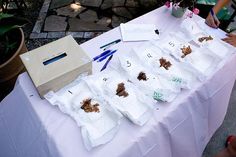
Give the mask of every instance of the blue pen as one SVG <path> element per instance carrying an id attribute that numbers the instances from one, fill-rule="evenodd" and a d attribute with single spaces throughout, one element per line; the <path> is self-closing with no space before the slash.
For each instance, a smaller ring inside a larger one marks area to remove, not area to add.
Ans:
<path id="1" fill-rule="evenodd" d="M 214 20 L 218 20 L 218 19 L 213 10 L 212 8 L 210 11 L 210 12 L 212 16 L 214 19 Z"/>
<path id="2" fill-rule="evenodd" d="M 109 56 L 113 55 L 117 50 L 115 50 L 107 54 L 100 58 L 97 62 L 101 62 Z"/>
<path id="3" fill-rule="evenodd" d="M 94 62 L 95 61 L 101 57 L 102 57 L 107 54 L 111 52 L 111 50 L 106 50 L 108 51 L 105 51 L 99 55 L 93 58 Z"/>
<path id="4" fill-rule="evenodd" d="M 113 55 L 111 55 L 106 62 L 100 71 L 104 71 L 102 70 L 106 69 L 107 66 L 111 59 L 112 59 Z"/>
<path id="5" fill-rule="evenodd" d="M 113 45 L 118 43 L 121 42 L 121 39 L 117 39 L 117 40 L 111 42 L 100 47 L 100 49 L 105 48 L 105 47 Z"/>

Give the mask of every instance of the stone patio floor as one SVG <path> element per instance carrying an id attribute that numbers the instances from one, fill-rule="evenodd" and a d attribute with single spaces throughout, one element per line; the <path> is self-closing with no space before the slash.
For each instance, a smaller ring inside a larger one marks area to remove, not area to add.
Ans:
<path id="1" fill-rule="evenodd" d="M 30 39 L 49 38 L 60 38 L 66 35 L 71 35 L 76 38 L 92 38 L 100 34 L 120 25 L 120 23 L 124 23 L 138 16 L 143 12 L 142 9 L 144 8 L 141 0 L 45 0 L 39 13 L 39 16 L 30 35 Z M 151 4 L 156 7 L 157 5 L 157 1 L 150 0 L 146 0 L 146 4 Z"/>

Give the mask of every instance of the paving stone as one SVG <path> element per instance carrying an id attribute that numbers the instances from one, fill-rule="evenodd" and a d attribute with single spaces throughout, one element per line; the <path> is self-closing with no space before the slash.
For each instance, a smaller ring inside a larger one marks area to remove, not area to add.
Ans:
<path id="1" fill-rule="evenodd" d="M 98 21 L 97 24 L 98 24 L 102 25 L 107 26 L 111 24 L 111 18 L 105 17 L 104 17 Z"/>
<path id="2" fill-rule="evenodd" d="M 54 15 L 50 15 L 52 16 L 48 16 L 45 21 L 44 30 L 45 31 L 65 31 L 67 26 L 66 17 L 62 17 Z"/>
<path id="3" fill-rule="evenodd" d="M 51 3 L 51 0 L 44 0 L 44 3 Z"/>
<path id="4" fill-rule="evenodd" d="M 143 7 L 145 9 L 150 8 L 154 8 L 158 6 L 159 6 L 157 0 L 139 0 L 140 2 L 141 7 Z"/>
<path id="5" fill-rule="evenodd" d="M 85 32 L 84 34 L 84 38 L 93 38 L 94 36 L 94 32 Z"/>
<path id="6" fill-rule="evenodd" d="M 75 2 L 79 2 L 81 5 L 85 6 L 96 7 L 100 7 L 101 3 L 102 5 L 102 0 L 75 0 Z"/>
<path id="7" fill-rule="evenodd" d="M 127 21 L 127 19 L 113 15 L 112 18 L 112 26 L 113 28 L 119 26 L 121 22 L 122 23 L 126 23 Z"/>
<path id="8" fill-rule="evenodd" d="M 95 32 L 95 36 L 93 37 L 96 37 L 103 34 L 105 32 Z"/>
<path id="9" fill-rule="evenodd" d="M 94 31 L 106 31 L 110 29 L 111 28 L 101 25 L 91 22 L 85 21 L 75 18 L 70 18 L 69 21 L 69 31 L 73 32 L 77 32 L 77 31 L 79 32 L 86 31 L 84 32 L 89 31 L 87 32 Z"/>
<path id="10" fill-rule="evenodd" d="M 86 32 L 84 33 L 84 37 L 85 39 L 89 38 L 93 38 L 102 34 L 104 32 Z"/>
<path id="11" fill-rule="evenodd" d="M 124 6 L 125 2 L 125 0 L 113 0 L 113 7 L 122 6 Z"/>
<path id="12" fill-rule="evenodd" d="M 66 35 L 71 35 L 75 38 L 83 38 L 84 36 L 84 32 L 66 32 Z"/>
<path id="13" fill-rule="evenodd" d="M 117 15 L 128 18 L 128 19 L 132 19 L 133 17 L 131 13 L 124 7 L 116 7 L 111 10 Z"/>
<path id="14" fill-rule="evenodd" d="M 45 0 L 41 9 L 40 12 L 46 13 L 48 11 L 50 4 L 51 0 Z"/>
<path id="15" fill-rule="evenodd" d="M 50 9 L 53 9 L 61 7 L 68 5 L 74 1 L 72 0 L 52 0 L 51 2 Z"/>
<path id="16" fill-rule="evenodd" d="M 131 7 L 126 9 L 130 10 L 129 11 L 133 16 L 134 17 L 140 16 L 139 15 L 140 12 L 139 8 L 133 8 Z"/>
<path id="17" fill-rule="evenodd" d="M 42 21 L 44 21 L 47 15 L 47 12 L 40 12 L 37 20 Z"/>
<path id="18" fill-rule="evenodd" d="M 59 7 L 56 11 L 58 16 L 59 15 L 67 16 L 71 17 L 75 17 L 81 12 L 85 10 L 86 8 L 78 4 L 73 3 L 64 7 L 60 8 Z"/>
<path id="19" fill-rule="evenodd" d="M 98 21 L 97 13 L 95 11 L 91 10 L 88 10 L 84 12 L 79 15 L 80 19 L 86 21 L 93 22 Z"/>
<path id="20" fill-rule="evenodd" d="M 32 33 L 31 32 L 30 37 L 35 38 L 58 38 L 62 37 L 66 35 L 71 35 L 77 38 L 92 38 L 102 33 L 102 32 L 110 30 L 109 25 L 112 25 L 112 27 L 116 27 L 120 25 L 120 23 L 124 23 L 136 16 L 139 12 L 141 7 L 145 8 L 150 7 L 157 5 L 157 0 L 44 0 L 44 3 L 40 11 L 41 16 L 39 16 Z M 86 8 L 82 6 L 95 7 L 100 7 L 102 10 L 111 9 L 111 7 L 113 12 L 112 19 L 108 17 L 103 17 L 99 19 L 96 11 L 90 9 L 90 10 L 85 11 Z M 49 7 L 58 13 L 55 15 L 51 15 L 46 18 L 46 14 Z M 45 21 L 44 30 L 45 32 L 41 33 L 43 27 L 44 19 Z M 63 16 L 67 16 L 71 18 L 66 22 L 67 17 L 60 17 Z M 66 33 L 67 23 L 70 29 Z M 74 18 L 79 15 L 80 19 Z M 72 8 L 76 8 L 73 10 Z M 138 5 L 141 4 L 141 6 Z"/>
<path id="21" fill-rule="evenodd" d="M 40 12 L 39 16 L 35 24 L 32 32 L 40 33 L 42 29 L 44 22 L 44 21 L 46 17 L 46 14 L 48 14 L 44 12 Z"/>
<path id="22" fill-rule="evenodd" d="M 130 7 L 138 7 L 139 5 L 138 0 L 127 0 L 125 6 Z"/>
<path id="23" fill-rule="evenodd" d="M 65 32 L 48 32 L 47 38 L 61 38 L 65 36 Z"/>
<path id="24" fill-rule="evenodd" d="M 36 21 L 36 22 L 32 31 L 32 32 L 36 33 L 40 33 L 43 25 L 45 23 L 42 21 Z"/>
<path id="25" fill-rule="evenodd" d="M 113 0 L 104 0 L 104 1 L 101 6 L 101 9 L 104 10 L 112 7 L 113 5 Z"/>
<path id="26" fill-rule="evenodd" d="M 44 38 L 47 38 L 47 33 L 31 33 L 30 35 L 30 39 Z"/>

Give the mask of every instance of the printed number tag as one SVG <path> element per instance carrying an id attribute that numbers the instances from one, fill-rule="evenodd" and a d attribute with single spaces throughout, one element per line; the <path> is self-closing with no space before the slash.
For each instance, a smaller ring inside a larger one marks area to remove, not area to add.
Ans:
<path id="1" fill-rule="evenodd" d="M 147 53 L 147 57 L 150 58 L 152 58 L 152 55 L 149 53 Z"/>
<path id="2" fill-rule="evenodd" d="M 175 51 L 176 47 L 176 43 L 172 41 L 169 41 L 169 43 L 168 41 L 164 47 L 168 50 L 171 51 Z"/>
<path id="3" fill-rule="evenodd" d="M 127 67 L 131 67 L 131 65 L 130 61 L 127 60 L 126 63 L 127 63 Z"/>
<path id="4" fill-rule="evenodd" d="M 169 44 L 171 47 L 175 47 L 175 44 L 173 42 L 169 42 Z"/>

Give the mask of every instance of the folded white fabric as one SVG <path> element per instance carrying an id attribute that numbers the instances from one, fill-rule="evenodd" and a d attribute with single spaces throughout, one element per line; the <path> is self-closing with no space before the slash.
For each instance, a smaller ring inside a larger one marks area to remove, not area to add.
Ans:
<path id="1" fill-rule="evenodd" d="M 212 42 L 213 38 L 212 36 L 207 33 L 203 32 L 205 33 L 199 33 L 194 35 L 192 39 L 199 47 L 202 47 L 207 46 Z"/>
<path id="2" fill-rule="evenodd" d="M 210 45 L 214 42 L 218 42 L 217 39 L 212 38 L 212 37 L 205 33 L 202 33 L 198 34 L 197 33 L 193 40 L 195 42 L 194 43 L 198 45 L 198 47 L 195 46 L 189 42 L 185 42 L 174 35 L 170 36 L 171 35 L 165 37 L 165 39 L 153 42 L 156 45 L 160 45 L 164 52 L 168 52 L 168 53 L 182 63 L 174 63 L 178 65 L 172 67 L 174 68 L 170 69 L 170 73 L 172 70 L 182 75 L 184 74 L 186 79 L 187 76 L 190 80 L 195 78 L 196 77 L 201 81 L 205 80 L 207 76 L 209 76 L 219 64 L 222 60 L 222 58 L 223 58 L 229 54 L 226 48 L 226 52 L 221 54 L 222 57 L 220 57 L 210 50 L 209 45 L 212 49 L 216 49 L 211 46 Z M 167 50 L 163 45 L 167 45 L 167 43 L 173 43 L 171 42 L 177 43 L 177 46 L 173 46 L 176 48 L 171 50 Z M 182 53 L 189 47 L 192 51 L 188 54 Z M 183 71 L 187 72 L 188 73 L 183 74 Z M 175 41 L 178 40 L 177 42 Z M 178 67 L 180 68 L 175 68 Z"/>
<path id="3" fill-rule="evenodd" d="M 214 38 L 210 43 L 208 46 L 208 47 L 211 51 L 222 59 L 223 59 L 229 56 L 234 52 L 229 50 L 231 49 L 228 47 L 232 47 L 230 45 L 226 43 L 221 40 Z"/>
<path id="4" fill-rule="evenodd" d="M 188 18 L 183 21 L 181 25 L 181 33 L 182 31 L 185 35 L 184 37 L 179 31 L 176 35 L 183 38 L 184 39 L 188 38 L 188 41 L 194 41 L 197 45 L 201 47 L 206 46 L 214 53 L 222 59 L 230 55 L 229 49 L 226 43 L 224 43 L 221 39 L 226 37 L 224 32 L 222 30 L 218 29 L 212 28 L 206 25 L 204 20 L 199 20 L 201 21 L 196 22 L 192 19 Z"/>
<path id="5" fill-rule="evenodd" d="M 167 79 L 160 75 L 155 74 L 145 66 L 141 66 L 145 64 L 137 59 L 134 53 L 130 53 L 125 55 L 119 57 L 119 62 L 118 71 L 125 74 L 131 82 L 135 85 L 149 97 L 153 97 L 156 100 L 160 101 L 169 102 L 173 101 L 175 97 L 176 97 L 180 90 L 178 86 L 173 86 L 171 81 Z M 156 96 L 158 93 L 159 97 Z M 129 54 L 133 56 L 129 56 L 129 55 Z"/>
<path id="6" fill-rule="evenodd" d="M 221 39 L 226 37 L 225 32 L 219 29 L 212 28 L 207 25 L 206 24 L 204 20 L 198 20 L 198 22 L 196 22 L 192 19 L 188 18 L 183 21 L 181 25 L 181 31 L 187 35 L 189 37 L 196 43 L 201 47 L 204 46 L 208 47 L 209 49 L 219 57 L 222 59 L 232 54 L 233 53 L 229 51 L 229 45 L 222 41 Z M 181 37 L 181 33 L 177 33 L 177 36 Z"/>
<path id="7" fill-rule="evenodd" d="M 152 24 L 120 24 L 120 28 L 123 41 L 142 41 L 154 39 L 159 39 L 159 36 L 156 32 L 155 34 L 156 26 Z"/>
<path id="8" fill-rule="evenodd" d="M 113 70 L 113 71 L 106 70 L 105 72 L 99 73 L 89 77 L 90 78 L 86 78 L 86 81 L 94 92 L 101 94 L 109 103 L 111 105 L 115 108 L 119 110 L 122 114 L 134 123 L 141 126 L 145 124 L 150 118 L 152 114 L 153 110 L 153 106 L 154 102 L 146 96 L 133 85 L 129 82 L 128 82 L 126 78 L 121 77 L 118 73 Z M 123 85 L 123 89 L 121 88 Z"/>
<path id="9" fill-rule="evenodd" d="M 218 57 L 221 56 L 222 58 L 225 57 L 228 53 L 228 49 L 221 43 L 216 39 L 215 39 L 206 33 L 198 31 L 197 32 L 196 30 L 194 35 L 191 31 L 188 33 L 192 34 L 193 40 L 198 46 L 199 47 L 197 47 L 193 45 L 188 42 L 184 42 L 179 38 L 174 35 L 167 35 L 165 39 L 158 41 L 160 46 L 163 50 L 168 52 L 177 59 L 182 62 L 184 62 L 188 64 L 186 65 L 191 65 L 196 71 L 192 70 L 198 74 L 200 80 L 204 80 L 204 77 L 209 75 L 216 67 L 219 63 L 220 62 L 220 58 Z M 192 50 L 191 51 L 190 53 L 185 55 L 183 49 L 189 48 L 188 47 Z M 223 51 L 225 50 L 226 51 L 221 54 L 218 53 L 221 53 L 219 51 Z M 217 57 L 216 53 L 219 55 Z M 173 71 L 177 71 L 176 69 Z"/>
<path id="10" fill-rule="evenodd" d="M 206 47 L 202 47 L 204 48 L 200 48 L 194 53 L 190 53 L 192 54 L 188 55 L 184 58 L 187 63 L 188 63 L 198 71 L 202 76 L 206 77 L 208 76 L 214 71 L 221 61 L 221 59 Z"/>
<path id="11" fill-rule="evenodd" d="M 166 52 L 168 51 L 162 50 L 158 45 L 162 45 L 162 41 L 152 41 L 134 49 L 134 52 L 136 56 L 140 59 L 143 64 L 143 65 L 147 65 L 149 69 L 153 69 L 151 70 L 156 74 L 158 74 L 167 79 L 169 83 L 165 84 L 170 84 L 176 88 L 190 89 L 191 87 L 192 82 L 196 80 L 196 76 L 194 74 L 195 69 L 193 69 L 189 68 L 186 64 L 177 62 L 169 55 L 171 51 Z M 164 60 L 163 59 L 171 64 L 168 68 L 166 67 L 161 66 L 161 60 Z M 169 42 L 166 39 L 165 42 Z M 177 41 L 180 43 L 182 42 Z M 177 49 L 177 48 L 178 47 L 174 48 Z"/>
<path id="12" fill-rule="evenodd" d="M 222 59 L 223 59 L 230 56 L 231 54 L 236 53 L 234 52 L 236 51 L 232 50 L 233 46 L 221 40 L 222 39 L 227 37 L 225 32 L 222 30 L 218 28 L 218 29 L 213 28 L 206 25 L 205 20 L 199 20 L 197 23 L 200 27 L 203 31 L 204 29 L 205 34 L 212 37 L 213 39 L 208 42 L 209 44 L 207 45 L 209 49 Z M 229 50 L 231 49 L 232 51 Z"/>
<path id="13" fill-rule="evenodd" d="M 87 150 L 91 150 L 92 148 L 108 142 L 114 137 L 119 128 L 120 122 L 122 115 L 117 111 L 109 105 L 108 106 L 107 102 L 93 94 L 90 90 L 85 82 L 76 80 L 77 81 L 65 87 L 58 92 L 54 93 L 55 92 L 50 92 L 44 97 L 53 105 L 57 105 L 61 111 L 71 116 L 77 123 L 81 128 L 81 130 L 83 141 Z M 91 107 L 82 106 L 89 104 Z"/>
<path id="14" fill-rule="evenodd" d="M 178 49 L 183 45 L 185 44 L 185 41 L 180 38 L 179 38 L 175 35 L 170 33 L 170 34 L 167 35 L 161 39 L 155 42 L 153 39 L 152 43 L 153 43 L 157 46 L 161 48 L 161 49 L 169 54 L 173 53 L 174 52 Z"/>
<path id="15" fill-rule="evenodd" d="M 204 37 L 209 38 L 209 35 L 205 34 L 196 34 L 196 36 L 194 40 L 200 45 L 202 45 L 202 47 L 197 47 L 187 42 L 185 42 L 179 38 L 174 35 L 169 35 L 164 39 L 157 42 L 163 43 L 165 44 L 159 44 L 162 49 L 167 51 L 163 51 L 168 53 L 179 61 L 185 63 L 178 63 L 173 60 L 173 66 L 175 63 L 175 66 L 171 67 L 170 70 L 173 73 L 178 73 L 184 77 L 188 77 L 187 81 L 188 80 L 194 79 L 194 73 L 197 74 L 197 75 L 200 80 L 204 80 L 205 76 L 208 76 L 211 72 L 217 65 L 220 61 L 218 56 L 214 54 L 211 50 L 206 47 L 208 47 L 217 39 L 212 39 L 212 42 L 211 40 L 211 36 L 209 41 Z M 170 43 L 174 43 L 172 48 Z M 203 39 L 202 43 L 200 39 L 201 38 Z M 168 60 L 171 60 L 170 56 Z M 211 45 L 212 49 L 214 48 Z M 182 75 L 185 73 L 185 76 Z M 192 69 L 190 68 L 188 67 L 192 67 Z M 169 47 L 168 49 L 166 48 Z"/>
<path id="16" fill-rule="evenodd" d="M 192 37 L 197 34 L 202 33 L 204 32 L 202 28 L 191 18 L 186 18 L 186 19 L 182 21 L 180 28 L 181 28 L 180 30 L 184 33 L 190 37 Z"/>
<path id="17" fill-rule="evenodd" d="M 206 24 L 204 19 L 197 21 L 198 26 L 203 30 L 209 34 L 213 37 L 215 38 L 222 39 L 226 37 L 226 33 L 220 29 L 218 28 L 216 29 L 211 27 Z"/>

